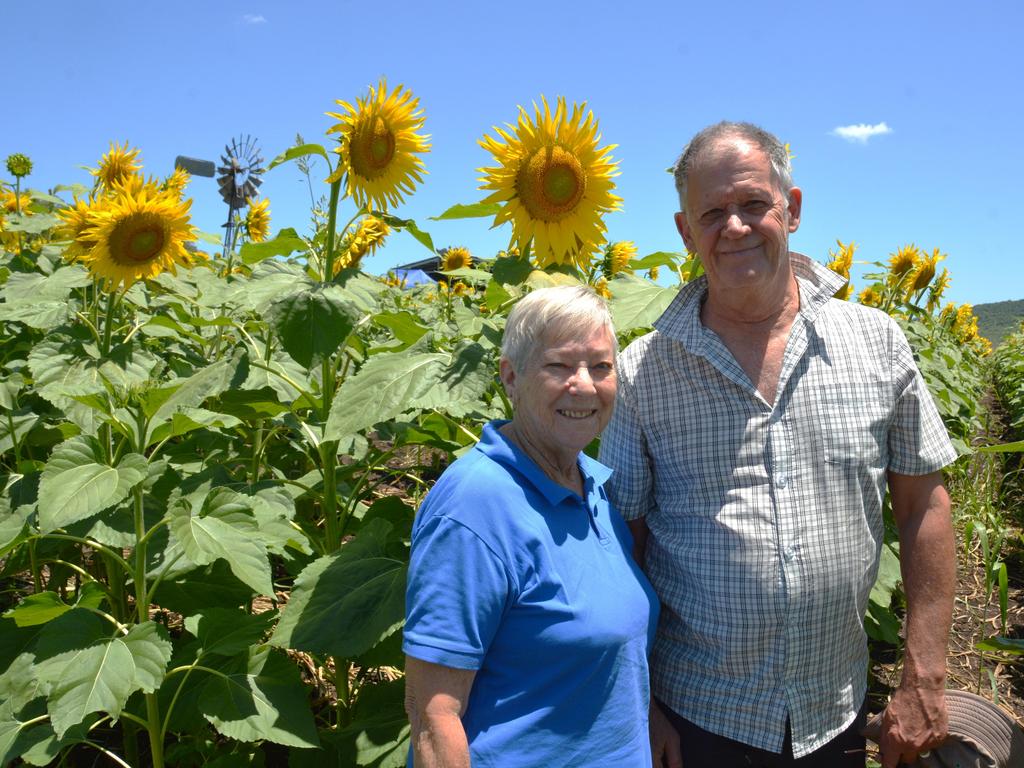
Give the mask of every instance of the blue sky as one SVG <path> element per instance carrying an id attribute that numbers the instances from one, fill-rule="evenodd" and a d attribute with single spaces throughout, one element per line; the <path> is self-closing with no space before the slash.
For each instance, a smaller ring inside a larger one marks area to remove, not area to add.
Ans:
<path id="1" fill-rule="evenodd" d="M 790 246 L 822 260 L 838 238 L 859 243 L 855 259 L 882 260 L 903 243 L 944 251 L 953 279 L 948 298 L 975 303 L 1024 298 L 1024 251 L 1020 244 L 1019 178 L 1024 162 L 1022 145 L 1024 54 L 1018 39 L 1024 12 L 1017 2 L 875 2 L 598 2 L 439 3 L 273 2 L 266 0 L 74 3 L 60 0 L 49 4 L 4 3 L 4 78 L 0 155 L 24 151 L 36 162 L 29 184 L 39 188 L 91 179 L 79 166 L 94 165 L 113 139 L 141 148 L 146 172 L 167 175 L 178 153 L 217 160 L 226 142 L 243 132 L 258 137 L 267 161 L 292 144 L 296 133 L 327 146 L 335 99 L 353 100 L 381 77 L 408 86 L 421 100 L 432 142 L 424 185 L 395 214 L 416 219 L 440 247 L 460 244 L 485 257 L 508 244 L 508 229 L 489 230 L 489 221 L 429 222 L 450 205 L 480 200 L 476 169 L 491 162 L 476 140 L 543 95 L 587 102 L 599 120 L 604 143 L 615 143 L 623 210 L 606 218 L 610 238 L 635 240 L 641 253 L 681 248 L 671 216 L 678 206 L 667 168 L 691 134 L 720 118 L 756 121 L 792 144 L 796 182 L 804 191 L 803 221 Z M 308 230 L 310 199 L 305 179 L 291 163 L 266 173 L 262 192 L 271 199 L 272 226 Z M 204 231 L 218 232 L 226 212 L 212 179 L 193 180 L 193 222 Z M 363 266 L 372 273 L 429 255 L 414 239 L 403 233 Z M 860 141 L 836 134 L 839 127 L 885 124 L 887 130 Z"/>

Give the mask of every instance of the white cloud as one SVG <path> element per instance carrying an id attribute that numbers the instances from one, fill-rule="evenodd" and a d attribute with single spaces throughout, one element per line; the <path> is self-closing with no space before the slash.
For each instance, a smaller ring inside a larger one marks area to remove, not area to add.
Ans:
<path id="1" fill-rule="evenodd" d="M 874 125 L 870 125 L 863 123 L 837 127 L 832 130 L 832 134 L 850 142 L 865 143 L 874 136 L 888 134 L 893 131 L 884 121 Z"/>
<path id="2" fill-rule="evenodd" d="M 253 14 L 243 14 L 243 22 L 251 25 L 268 23 L 266 19 L 263 15 Z"/>

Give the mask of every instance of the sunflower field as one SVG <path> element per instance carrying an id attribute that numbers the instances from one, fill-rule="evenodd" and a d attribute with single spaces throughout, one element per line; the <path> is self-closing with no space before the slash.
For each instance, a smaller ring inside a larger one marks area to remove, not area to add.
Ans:
<path id="1" fill-rule="evenodd" d="M 607 242 L 604 218 L 622 202 L 614 192 L 617 164 L 585 105 L 545 101 L 480 141 L 494 163 L 481 169 L 481 201 L 453 206 L 436 217 L 509 225 L 509 248 L 483 259 L 456 245 L 438 250 L 425 228 L 394 213 L 423 180 L 429 139 L 417 97 L 382 81 L 354 102 L 339 102 L 329 131 L 337 144 L 300 143 L 281 152 L 269 168 L 318 156 L 330 165 L 328 200 L 305 235 L 284 227 L 271 238 L 270 203 L 252 199 L 238 218 L 238 247 L 209 255 L 190 221 L 187 173 L 145 177 L 138 149 L 114 143 L 94 168 L 94 186 L 30 189 L 31 159 L 15 153 L 6 159 L 10 182 L 0 192 L 0 579 L 0 761 L 30 764 L 404 766 L 409 737 L 403 702 L 401 632 L 411 524 L 418 502 L 447 464 L 475 443 L 485 422 L 511 413 L 495 372 L 505 316 L 517 299 L 536 286 L 586 282 L 609 299 L 622 344 L 649 329 L 683 283 L 701 274 L 693 254 L 640 254 L 630 241 Z M 991 355 L 969 307 L 941 303 L 950 275 L 936 269 L 943 256 L 905 245 L 884 262 L 857 299 L 900 318 L 957 447 L 969 458 L 986 416 L 980 406 Z M 400 229 L 442 258 L 443 281 L 408 287 L 397 274 L 375 277 L 363 270 L 364 260 Z M 898 646 L 899 585 L 893 544 L 889 545 L 866 624 L 872 637 Z M 998 364 L 1015 368 L 1019 427 L 1024 348 L 1019 338 Z M 855 245 L 839 243 L 830 267 L 849 276 Z"/>

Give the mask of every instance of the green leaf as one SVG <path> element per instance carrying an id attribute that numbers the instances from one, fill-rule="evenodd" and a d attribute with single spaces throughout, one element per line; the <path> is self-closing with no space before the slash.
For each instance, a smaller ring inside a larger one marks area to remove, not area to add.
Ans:
<path id="1" fill-rule="evenodd" d="M 266 318 L 280 340 L 285 351 L 301 365 L 308 369 L 315 363 L 334 354 L 352 331 L 360 315 L 346 298 L 330 287 L 325 289 L 318 286 L 311 289 L 293 293 L 276 302 L 271 306 Z"/>
<path id="2" fill-rule="evenodd" d="M 134 664 L 133 690 L 140 690 L 146 693 L 152 693 L 159 687 L 163 679 L 172 654 L 172 645 L 163 626 L 153 621 L 147 621 L 132 627 L 127 636 L 120 638 L 131 654 Z"/>
<path id="3" fill-rule="evenodd" d="M 254 591 L 234 576 L 226 562 L 218 559 L 211 566 L 194 570 L 183 576 L 161 582 L 156 589 L 153 599 L 156 604 L 173 611 L 187 615 L 211 607 L 231 608 L 239 606 L 251 598 Z"/>
<path id="4" fill-rule="evenodd" d="M 0 454 L 5 453 L 13 447 L 15 439 L 20 444 L 26 436 L 41 419 L 30 407 L 25 407 L 9 413 L 0 413 Z"/>
<path id="5" fill-rule="evenodd" d="M 219 559 L 225 560 L 237 578 L 261 594 L 273 594 L 270 569 L 265 546 L 255 535 L 256 524 L 244 503 L 238 503 L 239 495 L 223 489 L 217 489 L 207 499 L 203 509 L 206 514 L 193 514 L 188 504 L 183 502 L 174 506 L 170 512 L 169 527 L 173 536 L 181 545 L 187 557 L 198 565 L 207 565 Z"/>
<path id="6" fill-rule="evenodd" d="M 403 344 L 401 348 L 406 348 L 414 344 L 431 329 L 427 326 L 422 324 L 416 315 L 407 311 L 399 311 L 397 312 L 380 313 L 373 316 L 374 323 L 390 330 L 394 337 Z"/>
<path id="7" fill-rule="evenodd" d="M 1024 452 L 1024 441 L 1018 441 L 1003 444 L 984 446 L 974 448 L 973 451 L 979 453 L 997 453 Z"/>
<path id="8" fill-rule="evenodd" d="M 899 557 L 888 543 L 881 547 L 880 559 L 877 577 L 868 599 L 881 608 L 888 608 L 891 603 L 893 594 L 901 580 L 901 575 Z"/>
<path id="9" fill-rule="evenodd" d="M 30 762 L 28 756 L 35 752 L 41 746 L 45 745 L 53 740 L 53 730 L 49 723 L 30 723 L 38 713 L 33 712 L 22 714 L 20 718 L 11 700 L 0 701 L 0 765 L 7 765 L 20 756 L 28 763 L 34 765 L 45 764 L 38 762 Z M 56 755 L 50 757 L 51 762 Z"/>
<path id="10" fill-rule="evenodd" d="M 27 234 L 40 234 L 60 224 L 61 220 L 56 215 L 43 213 L 27 214 L 12 214 L 6 216 L 4 222 L 4 230 L 11 232 L 23 232 Z"/>
<path id="11" fill-rule="evenodd" d="M 294 228 L 285 228 L 280 230 L 274 238 L 260 243 L 247 242 L 240 248 L 239 255 L 242 262 L 248 265 L 256 264 L 266 259 L 278 256 L 285 256 L 297 251 L 303 251 L 306 247 L 306 243 L 298 234 Z"/>
<path id="12" fill-rule="evenodd" d="M 436 221 L 488 217 L 497 215 L 500 211 L 502 207 L 502 203 L 487 203 L 479 202 L 474 204 L 455 204 L 438 216 L 429 218 Z"/>
<path id="13" fill-rule="evenodd" d="M 632 262 L 630 266 L 637 271 L 644 270 L 648 270 L 654 267 L 669 265 L 673 266 L 684 259 L 684 254 L 676 252 L 668 252 L 660 251 L 652 253 Z"/>
<path id="14" fill-rule="evenodd" d="M 55 449 L 41 476 L 39 490 L 39 528 L 45 533 L 88 518 L 125 499 L 133 487 L 146 477 L 147 462 L 145 458 L 137 454 L 127 454 L 115 468 L 99 463 L 100 447 L 93 437 L 79 436 L 66 441 Z"/>
<path id="15" fill-rule="evenodd" d="M 28 595 L 16 606 L 9 609 L 2 615 L 6 618 L 12 618 L 18 627 L 26 627 L 44 624 L 71 610 L 71 606 L 66 605 L 57 593 L 49 591 L 42 592 Z"/>
<path id="16" fill-rule="evenodd" d="M 290 160 L 315 154 L 329 161 L 329 157 L 323 146 L 313 143 L 309 143 L 291 147 L 274 158 L 267 167 L 267 171 Z"/>
<path id="17" fill-rule="evenodd" d="M 513 257 L 500 257 L 493 263 L 492 274 L 495 281 L 503 285 L 522 285 L 534 270 L 528 259 Z"/>
<path id="18" fill-rule="evenodd" d="M 170 420 L 174 412 L 184 407 L 198 407 L 209 397 L 217 396 L 232 386 L 237 369 L 236 361 L 222 359 L 200 370 L 188 378 L 173 381 L 168 386 L 147 393 L 147 399 L 144 405 L 147 415 L 151 416 L 150 422 L 151 430 Z"/>
<path id="19" fill-rule="evenodd" d="M 202 611 L 185 619 L 185 628 L 201 642 L 203 653 L 227 656 L 234 656 L 260 642 L 272 626 L 277 612 L 270 611 L 254 615 L 237 609 L 205 608 Z"/>
<path id="20" fill-rule="evenodd" d="M 661 287 L 647 280 L 631 275 L 619 275 L 609 283 L 609 288 L 613 294 L 609 304 L 616 331 L 621 334 L 637 329 L 650 327 L 661 315 L 676 296 L 676 289 Z"/>
<path id="21" fill-rule="evenodd" d="M 319 743 L 314 721 L 307 700 L 307 688 L 303 683 L 295 666 L 280 653 L 271 651 L 263 658 L 256 656 L 251 660 L 248 672 L 212 676 L 204 687 L 199 698 L 199 707 L 205 718 L 223 735 L 236 740 L 249 742 L 263 740 L 294 747 L 317 747 Z"/>
<path id="22" fill-rule="evenodd" d="M 70 727 L 82 722 L 87 715 L 94 712 L 105 712 L 117 718 L 135 686 L 136 666 L 131 651 L 121 639 L 115 638 L 89 646 L 76 653 L 69 659 L 48 698 L 48 710 L 56 736 L 61 737 Z"/>
<path id="23" fill-rule="evenodd" d="M 271 641 L 274 646 L 348 658 L 360 655 L 392 632 L 403 621 L 405 584 L 407 565 L 384 555 L 391 525 L 379 517 L 365 525 L 357 536 L 336 552 L 318 559 L 305 568 L 295 581 L 291 597 L 282 614 Z"/>
<path id="24" fill-rule="evenodd" d="M 201 231 L 196 231 L 196 240 L 209 244 L 219 246 L 223 246 L 223 239 L 221 235 L 216 233 L 209 233 Z"/>
<path id="25" fill-rule="evenodd" d="M 368 361 L 358 373 L 346 379 L 335 396 L 324 433 L 324 440 L 337 440 L 369 427 L 378 422 L 390 420 L 412 407 L 414 402 L 436 386 L 450 357 L 443 353 L 401 353 L 376 355 Z"/>
<path id="26" fill-rule="evenodd" d="M 415 221 L 410 219 L 404 220 L 388 214 L 378 212 L 374 214 L 382 219 L 390 226 L 396 228 L 405 230 L 432 253 L 436 257 L 436 251 L 431 236 L 427 233 L 419 229 Z"/>
<path id="27" fill-rule="evenodd" d="M 976 649 L 983 652 L 1004 652 L 1019 655 L 1024 654 L 1024 639 L 1003 637 L 1001 636 L 992 636 L 982 640 L 975 644 Z"/>
<path id="28" fill-rule="evenodd" d="M 208 428 L 231 428 L 241 424 L 240 420 L 236 417 L 199 408 L 183 407 L 172 415 L 170 422 L 161 425 L 152 431 L 147 441 L 148 445 L 153 445 L 169 437 L 178 437 L 199 429 Z"/>

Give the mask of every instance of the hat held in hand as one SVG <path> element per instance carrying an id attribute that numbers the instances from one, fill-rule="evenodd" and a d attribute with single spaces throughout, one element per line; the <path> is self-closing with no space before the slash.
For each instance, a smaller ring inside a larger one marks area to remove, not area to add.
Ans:
<path id="1" fill-rule="evenodd" d="M 923 768 L 1024 768 L 1024 731 L 1001 709 L 982 697 L 964 691 L 946 690 L 946 697 L 949 725 L 949 736 L 941 745 L 921 755 L 913 765 Z M 881 733 L 881 713 L 870 719 L 863 731 L 863 735 L 877 743 Z"/>

